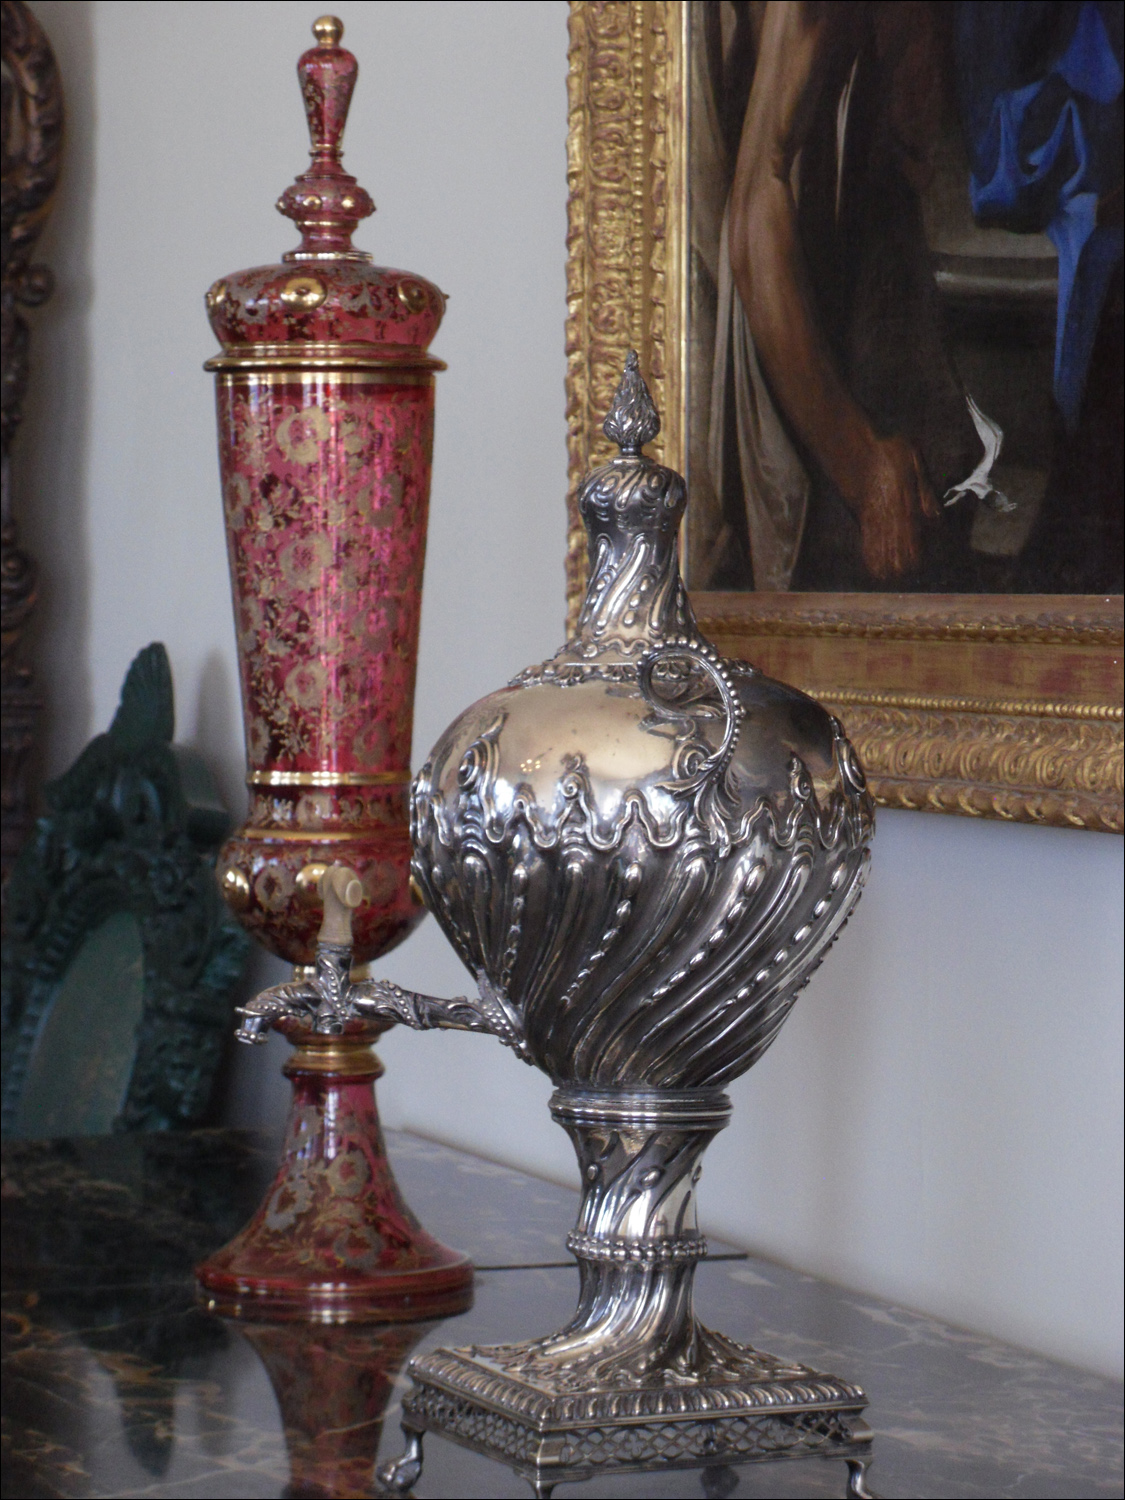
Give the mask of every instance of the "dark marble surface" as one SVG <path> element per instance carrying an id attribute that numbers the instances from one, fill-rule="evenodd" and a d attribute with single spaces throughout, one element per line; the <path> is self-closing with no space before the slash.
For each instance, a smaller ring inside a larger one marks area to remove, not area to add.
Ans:
<path id="1" fill-rule="evenodd" d="M 409 1135 L 389 1134 L 391 1156 L 406 1197 L 432 1233 L 472 1254 L 479 1269 L 474 1307 L 458 1318 L 401 1328 L 311 1329 L 223 1322 L 195 1306 L 190 1267 L 240 1228 L 274 1174 L 277 1145 L 242 1132 L 11 1143 L 4 1148 L 4 1269 L 3 1496 L 259 1497 L 372 1494 L 372 1467 L 402 1448 L 395 1416 L 408 1355 L 441 1344 L 509 1340 L 548 1332 L 573 1311 L 577 1277 L 563 1249 L 577 1194 Z M 699 1312 L 714 1328 L 857 1381 L 868 1390 L 876 1445 L 870 1483 L 885 1497 L 1104 1497 L 1121 1495 L 1121 1386 L 759 1260 L 736 1258 L 702 1265 L 697 1280 Z M 431 1436 L 419 1496 L 527 1497 L 529 1488 L 508 1471 Z M 806 1461 L 742 1468 L 734 1497 L 843 1495 L 843 1464 Z M 558 1496 L 703 1496 L 701 1475 L 681 1472 L 559 1486 Z"/>

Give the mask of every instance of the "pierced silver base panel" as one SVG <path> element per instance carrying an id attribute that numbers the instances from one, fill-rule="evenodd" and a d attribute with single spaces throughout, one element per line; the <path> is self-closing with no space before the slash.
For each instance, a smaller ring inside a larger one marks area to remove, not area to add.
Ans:
<path id="1" fill-rule="evenodd" d="M 402 1402 L 407 1454 L 380 1471 L 380 1482 L 393 1493 L 405 1494 L 421 1474 L 423 1433 L 435 1432 L 512 1468 L 529 1480 L 537 1495 L 549 1495 L 554 1485 L 603 1473 L 704 1467 L 722 1490 L 722 1470 L 749 1462 L 816 1457 L 847 1461 L 847 1495 L 865 1497 L 864 1473 L 871 1456 L 871 1432 L 861 1415 L 868 1401 L 861 1387 L 737 1343 L 700 1325 L 691 1306 L 694 1270 L 707 1249 L 696 1225 L 694 1199 L 702 1150 L 729 1118 L 729 1101 L 720 1090 L 596 1090 L 564 1086 L 552 1097 L 552 1112 L 576 1145 L 584 1188 L 576 1229 L 567 1240 L 581 1271 L 578 1307 L 571 1321 L 554 1335 L 521 1344 L 436 1350 L 411 1362 L 412 1387 Z"/>

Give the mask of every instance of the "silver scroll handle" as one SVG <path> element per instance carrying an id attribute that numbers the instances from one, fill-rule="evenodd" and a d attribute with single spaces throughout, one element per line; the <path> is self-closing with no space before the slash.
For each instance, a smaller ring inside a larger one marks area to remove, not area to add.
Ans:
<path id="1" fill-rule="evenodd" d="M 408 991 L 386 980 L 351 979 L 352 943 L 352 913 L 364 900 L 362 883 L 350 868 L 335 863 L 321 877 L 318 888 L 324 904 L 324 917 L 318 938 L 313 974 L 265 990 L 236 1010 L 241 1019 L 234 1035 L 243 1043 L 264 1044 L 273 1025 L 287 1019 L 308 1026 L 318 1034 L 342 1034 L 349 1019 L 401 1022 L 414 1030 L 445 1029 L 486 1033 L 495 1036 L 527 1061 L 531 1061 L 517 1012 L 483 975 L 478 976 L 479 998 L 461 996 L 445 999 Z"/>
<path id="2" fill-rule="evenodd" d="M 693 663 L 710 678 L 719 695 L 726 718 L 721 744 L 714 750 L 702 739 L 693 740 L 684 745 L 677 759 L 683 763 L 677 765 L 678 779 L 672 786 L 679 792 L 694 791 L 709 782 L 716 783 L 729 765 L 734 754 L 745 713 L 741 699 L 730 677 L 726 664 L 717 652 L 699 640 L 684 636 L 665 640 L 644 657 L 638 668 L 638 687 L 650 707 L 663 718 L 681 721 L 692 716 L 660 694 L 654 681 L 656 668 L 669 661 L 679 659 Z"/>

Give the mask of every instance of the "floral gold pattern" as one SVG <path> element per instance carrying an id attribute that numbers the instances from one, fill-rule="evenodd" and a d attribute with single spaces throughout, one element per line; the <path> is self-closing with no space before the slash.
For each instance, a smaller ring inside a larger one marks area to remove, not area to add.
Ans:
<path id="1" fill-rule="evenodd" d="M 220 373 L 218 387 L 221 470 L 239 646 L 248 764 L 251 776 L 292 776 L 293 783 L 252 797 L 249 824 L 223 850 L 223 873 L 240 871 L 252 896 L 238 914 L 248 929 L 282 956 L 299 963 L 310 957 L 319 919 L 317 910 L 294 899 L 296 875 L 309 861 L 344 858 L 364 880 L 369 900 L 357 918 L 359 948 L 365 960 L 392 945 L 420 915 L 408 894 L 409 844 L 404 790 L 408 777 L 433 424 L 433 375 L 423 384 L 340 378 L 333 372 L 293 372 L 284 382 L 262 380 L 253 368 Z M 300 782 L 314 775 L 316 791 Z M 347 785 L 357 777 L 377 784 Z"/>
<path id="2" fill-rule="evenodd" d="M 373 705 L 406 703 L 412 698 L 433 422 L 433 387 L 349 384 L 343 392 L 332 391 L 330 377 L 294 378 L 293 385 L 259 388 L 252 375 L 226 375 L 219 384 L 221 458 L 239 631 L 244 644 L 242 693 L 251 732 L 250 769 L 272 766 L 298 770 L 404 770 L 409 766 L 410 724 L 398 721 L 393 732 L 377 737 L 386 765 L 355 765 L 357 739 L 369 725 Z M 344 641 L 357 640 L 385 648 L 364 651 L 359 660 L 340 660 Z M 327 759 L 321 726 L 332 715 L 339 726 Z M 371 495 L 379 495 L 379 525 L 373 518 Z"/>
<path id="3" fill-rule="evenodd" d="M 294 1087 L 283 1161 L 261 1207 L 237 1236 L 197 1269 L 204 1292 L 221 1310 L 279 1318 L 306 1316 L 312 1306 L 318 1322 L 395 1317 L 398 1321 L 462 1310 L 471 1300 L 472 1270 L 464 1256 L 439 1244 L 421 1225 L 404 1202 L 388 1166 L 372 1085 L 383 1069 L 367 1043 L 383 1028 L 366 1028 L 318 1056 L 295 1029 L 289 1036 L 299 1048 L 285 1067 Z"/>

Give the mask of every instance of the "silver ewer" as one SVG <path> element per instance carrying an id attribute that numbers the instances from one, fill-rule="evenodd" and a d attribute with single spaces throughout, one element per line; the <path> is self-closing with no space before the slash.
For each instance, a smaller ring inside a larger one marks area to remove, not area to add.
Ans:
<path id="1" fill-rule="evenodd" d="M 847 1460 L 849 1494 L 862 1495 L 871 1442 L 860 1387 L 762 1353 L 703 1328 L 692 1310 L 692 1275 L 707 1246 L 697 1227 L 695 1195 L 703 1149 L 731 1115 L 723 1087 L 759 1059 L 858 900 L 867 867 L 874 811 L 858 761 L 837 720 L 807 696 L 721 655 L 699 634 L 678 568 L 678 535 L 687 497 L 682 477 L 643 454 L 660 421 L 631 354 L 604 429 L 621 454 L 587 476 L 578 498 L 590 545 L 590 581 L 576 636 L 553 657 L 467 709 L 442 736 L 412 787 L 413 873 L 427 904 L 477 981 L 478 996 L 447 1001 L 349 977 L 347 947 L 323 949 L 317 978 L 263 994 L 242 1013 L 247 1040 L 285 1009 L 332 1031 L 353 1015 L 395 1017 L 409 1025 L 491 1031 L 556 1082 L 550 1109 L 576 1145 L 584 1195 L 569 1245 L 581 1273 L 577 1313 L 560 1332 L 525 1344 L 435 1351 L 414 1360 L 402 1417 L 409 1451 L 380 1475 L 387 1488 L 404 1493 L 420 1474 L 422 1434 L 429 1429 L 513 1465 L 544 1495 L 557 1483 L 611 1470 L 718 1467 L 767 1458 L 821 1456 Z"/>

